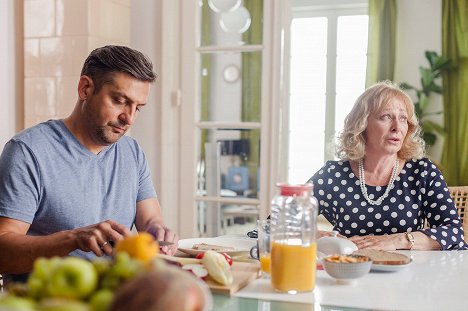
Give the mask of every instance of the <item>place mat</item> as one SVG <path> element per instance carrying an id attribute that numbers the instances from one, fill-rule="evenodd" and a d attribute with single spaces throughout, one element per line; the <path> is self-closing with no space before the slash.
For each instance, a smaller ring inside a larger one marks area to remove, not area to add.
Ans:
<path id="1" fill-rule="evenodd" d="M 271 286 L 269 278 L 262 277 L 253 281 L 233 295 L 234 297 L 251 298 L 262 300 L 281 301 L 300 303 L 305 303 L 312 304 L 317 301 L 316 297 L 318 290 L 317 285 L 314 290 L 315 291 L 310 292 L 293 294 L 279 293 L 274 290 Z"/>

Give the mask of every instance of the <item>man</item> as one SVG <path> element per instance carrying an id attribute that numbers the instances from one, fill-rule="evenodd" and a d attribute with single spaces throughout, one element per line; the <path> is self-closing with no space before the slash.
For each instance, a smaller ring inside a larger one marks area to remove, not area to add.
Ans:
<path id="1" fill-rule="evenodd" d="M 63 256 L 68 255 L 90 258 L 112 254 L 112 244 L 131 234 L 130 229 L 134 224 L 138 231 L 149 231 L 156 239 L 174 242 L 174 246 L 161 248 L 164 253 L 174 254 L 179 237 L 164 225 L 146 158 L 142 150 L 135 140 L 124 135 L 133 123 L 138 113 L 146 104 L 151 84 L 155 79 L 151 61 L 140 52 L 123 46 L 105 46 L 91 52 L 84 64 L 78 84 L 78 99 L 71 115 L 62 120 L 49 120 L 17 134 L 6 144 L 0 159 L 0 274 L 21 274 L 31 271 L 34 260 L 39 257 Z"/>

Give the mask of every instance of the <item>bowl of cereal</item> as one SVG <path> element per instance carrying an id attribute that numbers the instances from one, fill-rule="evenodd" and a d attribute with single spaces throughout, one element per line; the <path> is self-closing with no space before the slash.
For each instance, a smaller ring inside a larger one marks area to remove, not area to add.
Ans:
<path id="1" fill-rule="evenodd" d="M 343 282 L 352 281 L 365 275 L 370 271 L 372 265 L 372 261 L 369 257 L 365 256 L 357 255 L 330 255 L 323 258 L 322 263 L 324 269 L 330 276 L 334 278 L 338 281 Z"/>

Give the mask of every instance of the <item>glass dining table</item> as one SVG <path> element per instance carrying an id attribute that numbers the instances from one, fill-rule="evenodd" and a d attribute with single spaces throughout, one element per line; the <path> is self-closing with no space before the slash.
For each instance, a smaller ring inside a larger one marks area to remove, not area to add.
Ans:
<path id="1" fill-rule="evenodd" d="M 265 300 L 253 298 L 232 297 L 216 294 L 213 297 L 213 310 L 232 311 L 242 310 L 243 311 L 309 311 L 313 310 L 328 311 L 337 311 L 341 310 L 346 311 L 354 311 L 365 310 L 361 308 L 340 307 L 336 306 L 290 302 Z"/>
<path id="2" fill-rule="evenodd" d="M 323 270 L 318 270 L 316 276 L 316 286 L 313 292 L 291 295 L 274 292 L 270 285 L 269 280 L 264 278 L 256 279 L 237 292 L 230 296 L 218 294 L 213 294 L 213 310 L 233 311 L 238 310 L 246 311 L 253 310 L 257 311 L 284 310 L 406 310 L 468 310 L 468 301 L 466 297 L 468 285 L 468 251 L 399 251 L 412 259 L 411 263 L 407 265 L 390 269 L 383 269 L 376 267 L 363 277 L 350 283 L 338 283 Z"/>
<path id="3" fill-rule="evenodd" d="M 276 311 L 289 310 L 300 311 L 305 310 L 341 310 L 345 311 L 366 310 L 468 310 L 467 290 L 468 286 L 468 250 L 458 251 L 398 251 L 411 258 L 411 263 L 402 267 L 394 267 L 385 269 L 374 267 L 368 274 L 350 283 L 340 283 L 331 277 L 323 270 L 317 270 L 315 288 L 312 292 L 293 294 L 276 293 L 271 287 L 269 278 L 264 277 L 257 278 L 238 291 L 230 295 L 214 293 L 210 310 L 233 311 Z"/>

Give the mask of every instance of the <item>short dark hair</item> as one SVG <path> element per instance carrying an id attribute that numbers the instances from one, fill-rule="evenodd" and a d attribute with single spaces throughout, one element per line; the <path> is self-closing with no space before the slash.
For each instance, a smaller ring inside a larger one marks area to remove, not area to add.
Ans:
<path id="1" fill-rule="evenodd" d="M 153 70 L 153 66 L 151 60 L 141 52 L 125 46 L 109 45 L 95 49 L 91 52 L 85 61 L 81 73 L 81 75 L 89 76 L 93 81 L 95 85 L 95 93 L 99 92 L 103 85 L 107 83 L 112 83 L 114 74 L 120 72 L 126 73 L 141 81 L 153 82 L 157 77 Z"/>

